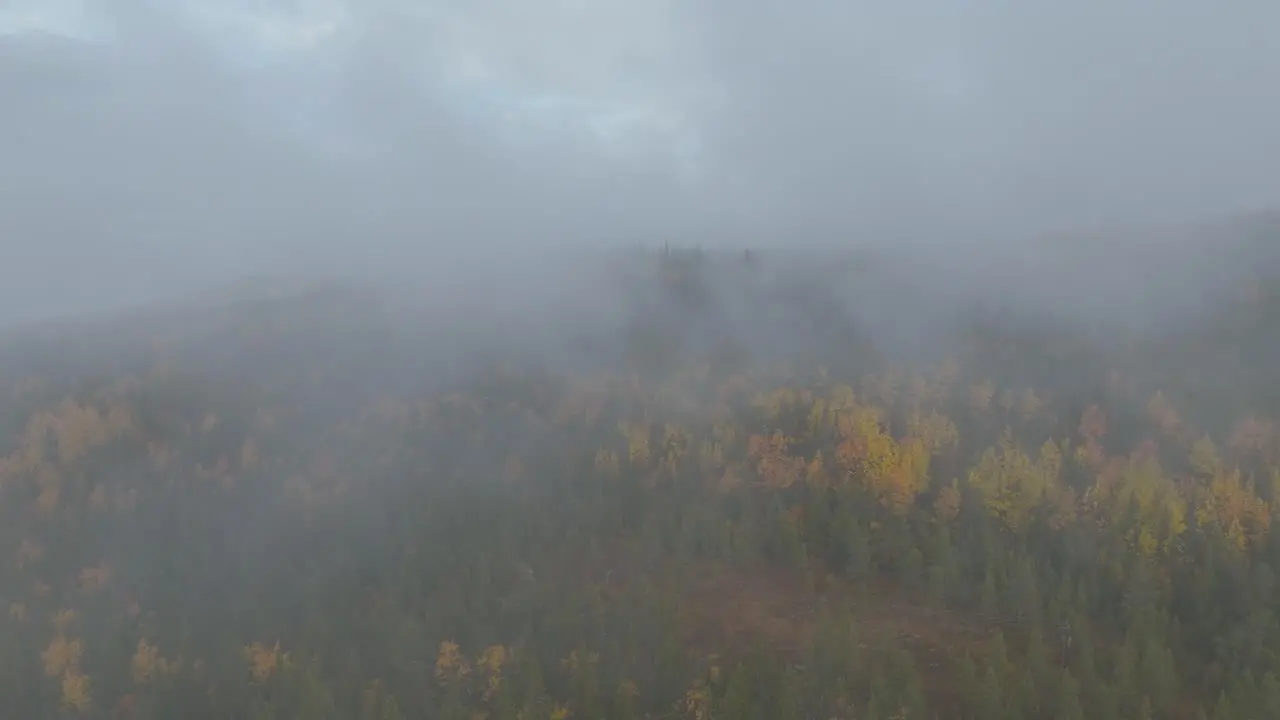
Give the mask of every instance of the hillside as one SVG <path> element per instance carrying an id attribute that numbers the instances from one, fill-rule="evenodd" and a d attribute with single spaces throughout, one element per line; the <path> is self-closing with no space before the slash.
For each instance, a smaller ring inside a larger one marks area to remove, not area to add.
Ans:
<path id="1" fill-rule="evenodd" d="M 0 341 L 0 717 L 133 718 L 552 718 L 1167 719 L 1280 717 L 1280 535 L 1269 530 L 1280 501 L 1280 246 L 1262 225 L 1229 246 L 1121 260 L 1105 248 L 1037 262 L 766 252 L 648 252 L 495 270 L 469 289 L 437 270 L 430 281 L 390 289 L 360 282 L 251 283 L 179 306 L 16 329 Z"/>

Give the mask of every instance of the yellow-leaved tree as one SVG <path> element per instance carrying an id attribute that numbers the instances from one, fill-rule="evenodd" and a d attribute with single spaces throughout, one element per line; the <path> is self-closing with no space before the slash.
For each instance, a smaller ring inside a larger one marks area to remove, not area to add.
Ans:
<path id="1" fill-rule="evenodd" d="M 1088 493 L 1088 502 L 1093 513 L 1105 524 L 1114 528 L 1140 553 L 1146 556 L 1170 552 L 1187 526 L 1188 506 L 1175 481 L 1164 473 L 1154 452 L 1138 451 L 1123 459 L 1113 459 L 1099 475 Z"/>
<path id="2" fill-rule="evenodd" d="M 1055 487 L 1061 467 L 1061 450 L 1053 443 L 1047 440 L 1042 447 L 1038 458 L 1034 461 L 1017 446 L 1010 431 L 1006 430 L 997 445 L 986 450 L 968 475 L 968 483 L 979 492 L 989 513 L 998 518 L 1012 531 L 1021 532 L 1026 528 L 1036 507 L 1044 500 L 1049 490 Z"/>
<path id="3" fill-rule="evenodd" d="M 270 646 L 257 642 L 244 647 L 244 655 L 249 665 L 249 671 L 254 682 L 261 683 L 267 682 L 278 670 L 288 668 L 292 663 L 289 653 L 282 651 L 279 641 Z"/>
<path id="4" fill-rule="evenodd" d="M 620 423 L 619 428 L 626 439 L 628 444 L 628 459 L 631 466 L 635 468 L 647 467 L 650 457 L 650 429 L 647 423 Z"/>
<path id="5" fill-rule="evenodd" d="M 74 668 L 70 668 L 63 673 L 61 680 L 61 704 L 72 711 L 83 714 L 89 711 L 91 707 L 90 680 L 85 674 Z"/>
<path id="6" fill-rule="evenodd" d="M 919 471 L 924 463 L 920 458 L 924 445 L 918 444 L 908 449 L 909 459 L 904 467 L 902 451 L 895 439 L 884 430 L 881 424 L 879 411 L 875 407 L 857 406 L 850 411 L 839 416 L 837 426 L 840 442 L 835 451 L 836 462 L 851 479 L 861 483 L 886 506 L 896 510 L 905 510 L 914 499 L 919 490 L 917 482 Z"/>
<path id="7" fill-rule="evenodd" d="M 767 487 L 778 489 L 788 487 L 800 478 L 804 465 L 804 459 L 787 454 L 792 440 L 779 430 L 769 435 L 752 435 L 748 441 L 748 456 L 754 464 L 761 484 Z"/>
<path id="8" fill-rule="evenodd" d="M 1251 484 L 1243 481 L 1238 470 L 1227 472 L 1218 472 L 1206 487 L 1200 489 L 1196 512 L 1197 524 L 1203 528 L 1214 528 L 1234 546 L 1243 549 L 1249 544 L 1259 542 L 1268 530 L 1271 517 L 1269 505 L 1256 495 Z"/>
<path id="9" fill-rule="evenodd" d="M 483 684 L 482 699 L 488 703 L 500 688 L 503 678 L 502 672 L 510 657 L 510 651 L 502 645 L 494 645 L 486 648 L 477 659 L 475 664 L 480 671 Z"/>
<path id="10" fill-rule="evenodd" d="M 435 668 L 435 673 L 438 680 L 443 684 L 458 682 L 469 676 L 471 669 L 465 657 L 460 650 L 457 644 L 451 641 L 442 641 L 439 646 Z"/>

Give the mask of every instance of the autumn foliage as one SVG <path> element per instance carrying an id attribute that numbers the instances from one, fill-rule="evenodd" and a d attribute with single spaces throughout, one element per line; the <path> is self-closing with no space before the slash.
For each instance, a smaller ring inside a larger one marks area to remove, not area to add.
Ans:
<path id="1" fill-rule="evenodd" d="M 1154 352 L 1119 369 L 1081 363 L 1068 343 L 1039 328 L 929 363 L 887 363 L 851 340 L 835 349 L 798 348 L 795 363 L 728 362 L 722 345 L 664 355 L 667 338 L 643 335 L 630 355 L 563 376 L 517 366 L 472 371 L 466 383 L 415 384 L 378 367 L 335 322 L 295 308 L 287 323 L 260 307 L 176 356 L 184 333 L 167 332 L 165 362 L 140 362 L 107 378 L 2 376 L 0 461 L 0 717 L 478 719 L 803 718 L 1280 718 L 1280 546 L 1271 521 L 1280 510 L 1280 436 L 1258 383 L 1219 376 L 1191 393 L 1192 375 L 1159 374 Z M 662 275 L 688 315 L 714 295 L 697 290 L 706 260 L 670 257 Z M 259 353 L 278 332 L 280 361 L 246 372 L 234 362 L 244 332 Z M 1059 352 L 1076 383 L 1031 380 Z"/>

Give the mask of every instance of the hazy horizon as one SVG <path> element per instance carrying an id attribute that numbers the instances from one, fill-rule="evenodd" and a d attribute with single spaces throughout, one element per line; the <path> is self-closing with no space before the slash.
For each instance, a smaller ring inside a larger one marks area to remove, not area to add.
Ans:
<path id="1" fill-rule="evenodd" d="M 1262 38 L 1279 12 L 1253 2 L 1214 10 L 1193 2 L 1053 5 L 989 1 L 958 8 L 890 8 L 869 4 L 802 4 L 554 3 L 535 12 L 511 2 L 252 3 L 17 1 L 0 12 L 0 235 L 6 244 L 5 316 L 20 319 L 152 300 L 249 276 L 306 268 L 319 273 L 390 272 L 562 246 L 615 247 L 671 241 L 706 246 L 904 246 L 957 259 L 971 248 L 974 268 L 1000 262 L 992 248 L 1034 243 L 1041 235 L 1192 221 L 1274 208 L 1280 172 L 1268 159 L 1280 152 L 1280 104 L 1265 91 L 1280 67 L 1280 49 Z"/>

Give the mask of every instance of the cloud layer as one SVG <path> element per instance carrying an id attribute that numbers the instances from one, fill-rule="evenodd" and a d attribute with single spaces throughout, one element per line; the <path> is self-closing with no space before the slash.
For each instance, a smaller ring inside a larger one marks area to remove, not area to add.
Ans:
<path id="1" fill-rule="evenodd" d="M 668 238 L 741 243 L 923 241 L 949 245 L 1050 230 L 1198 216 L 1271 206 L 1280 185 L 1280 103 L 1269 90 L 1280 70 L 1280 47 L 1265 38 L 1280 11 L 1259 1 L 1212 7 L 1192 0 L 1058 3 L 987 0 L 960 5 L 706 0 L 698 3 L 557 0 L 533 5 L 506 0 L 455 2 L 176 2 L 65 2 L 10 4 L 0 20 L 0 236 L 5 244 L 4 299 L 17 314 L 147 296 L 242 273 L 284 267 L 399 269 L 444 262 L 451 256 L 566 244 L 623 244 Z"/>

